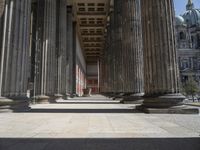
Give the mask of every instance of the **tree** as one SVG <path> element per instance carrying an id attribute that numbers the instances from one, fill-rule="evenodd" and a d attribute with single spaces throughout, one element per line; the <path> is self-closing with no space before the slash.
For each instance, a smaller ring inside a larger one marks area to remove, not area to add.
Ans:
<path id="1" fill-rule="evenodd" d="M 194 101 L 194 97 L 200 90 L 196 81 L 192 78 L 191 78 L 187 81 L 186 82 L 183 87 L 183 89 L 186 95 L 192 96 L 193 103 Z"/>

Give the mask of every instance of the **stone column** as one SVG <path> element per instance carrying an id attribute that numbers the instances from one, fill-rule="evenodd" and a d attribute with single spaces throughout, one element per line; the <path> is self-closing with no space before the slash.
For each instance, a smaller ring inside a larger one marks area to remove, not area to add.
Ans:
<path id="1" fill-rule="evenodd" d="M 72 29 L 73 27 L 72 32 L 73 30 L 72 37 L 72 44 L 73 42 L 72 51 L 72 85 L 71 83 L 72 89 L 72 94 L 71 92 L 72 96 L 71 94 L 72 97 L 76 96 L 76 39 L 77 33 L 76 35 L 77 29 L 77 23 L 75 22 L 73 22 L 73 26 Z"/>
<path id="2" fill-rule="evenodd" d="M 102 59 L 101 64 L 102 68 L 101 66 L 101 74 L 100 79 L 101 77 L 100 81 L 101 79 L 101 93 L 106 95 L 106 81 L 107 77 L 106 70 L 106 51 L 107 47 L 106 49 L 107 45 L 107 40 L 105 40 L 105 44 L 104 47 L 102 54 L 102 58 L 100 59 Z M 104 38 L 106 39 L 108 37 Z"/>
<path id="3" fill-rule="evenodd" d="M 56 1 L 54 0 L 38 0 L 37 3 L 38 3 L 37 14 L 36 45 L 36 50 L 35 54 L 36 60 L 35 64 L 36 70 L 35 69 L 36 74 L 35 81 L 35 98 L 40 102 L 48 102 L 49 97 L 53 97 L 56 92 L 56 77 L 55 75 L 57 71 L 56 58 L 56 12 L 57 8 Z"/>
<path id="4" fill-rule="evenodd" d="M 115 59 L 113 49 L 113 33 L 112 29 L 114 20 L 113 22 L 114 17 L 113 19 L 112 15 L 113 16 L 111 12 L 110 19 L 110 23 L 107 27 L 107 31 L 106 42 L 103 57 L 103 59 L 104 73 L 102 78 L 104 79 L 103 88 L 103 93 L 104 93 L 109 96 L 112 96 L 114 91 L 114 63 Z"/>
<path id="5" fill-rule="evenodd" d="M 122 5 L 124 1 L 122 0 L 116 0 L 118 1 L 114 1 L 114 13 L 113 17 L 114 23 L 113 28 L 114 32 L 113 39 L 113 54 L 115 58 L 115 65 L 114 63 L 115 68 L 114 72 L 115 76 L 114 79 L 115 85 L 115 92 L 114 90 L 115 96 L 118 96 L 123 93 L 124 85 L 123 67 L 122 48 Z"/>
<path id="6" fill-rule="evenodd" d="M 5 0 L 0 0 L 0 33 L 3 33 L 3 28 L 2 30 L 3 26 L 3 17 L 5 4 Z M 2 35 L 0 35 L 0 41 L 3 41 L 2 40 Z M 0 43 L 1 46 L 1 42 Z"/>
<path id="7" fill-rule="evenodd" d="M 56 46 L 57 52 L 56 50 L 57 56 L 57 84 L 56 89 L 57 87 L 57 93 L 54 95 L 58 98 L 59 98 L 63 97 L 66 93 L 66 59 L 67 43 L 66 45 L 67 39 L 67 11 L 66 0 L 57 0 L 57 24 L 56 41 Z"/>
<path id="8" fill-rule="evenodd" d="M 73 93 L 73 88 L 72 90 L 73 86 L 72 87 L 73 83 L 73 20 L 72 11 L 72 7 L 68 7 L 67 10 L 67 55 L 66 59 L 67 63 L 67 69 L 66 80 L 67 78 L 66 85 L 66 95 L 68 95 L 68 96 Z"/>
<path id="9" fill-rule="evenodd" d="M 115 98 L 124 98 L 124 102 L 130 100 L 132 101 L 140 99 L 143 94 L 143 62 L 142 39 L 141 16 L 140 4 L 140 0 L 128 0 L 126 1 L 120 0 L 114 2 L 114 22 L 112 27 L 114 30 L 112 37 L 113 37 L 113 42 L 112 40 L 113 45 L 112 52 L 113 67 L 114 77 L 113 75 L 114 81 L 114 86 Z M 110 20 L 112 26 L 112 19 L 111 21 Z"/>
<path id="10" fill-rule="evenodd" d="M 111 93 L 113 92 L 112 85 L 113 75 L 112 77 L 113 73 L 113 61 L 114 57 L 112 49 L 112 27 L 111 29 L 112 25 L 112 20 L 111 18 L 110 23 L 107 29 L 108 29 L 108 33 L 107 42 L 108 42 L 107 49 L 107 63 L 108 67 L 107 72 L 108 70 L 107 74 L 108 72 L 108 78 L 107 85 L 108 83 L 107 87 L 108 86 L 107 92 Z"/>
<path id="11" fill-rule="evenodd" d="M 177 62 L 175 37 L 174 10 L 173 4 L 173 0 L 141 0 L 142 16 L 143 33 L 144 51 L 145 91 L 145 99 L 142 107 L 146 112 L 153 113 L 184 113 L 191 112 L 181 107 L 183 101 L 185 97 L 179 93 L 179 76 Z"/>
<path id="12" fill-rule="evenodd" d="M 101 88 L 102 86 L 101 91 L 101 93 L 105 94 L 106 96 L 107 94 L 107 86 L 108 74 L 107 67 L 108 69 L 107 65 L 108 67 L 107 58 L 107 54 L 108 50 L 107 52 L 108 46 L 108 27 L 107 29 L 107 34 L 105 38 L 105 43 L 103 53 L 102 53 L 101 70 L 102 74 L 101 72 Z"/>
<path id="13" fill-rule="evenodd" d="M 4 73 L 3 75 L 4 71 L 5 56 L 6 48 L 6 40 L 7 28 L 8 20 L 7 22 L 8 18 L 7 20 L 8 16 L 8 9 L 9 11 L 8 7 L 9 7 L 8 3 L 5 3 L 5 1 L 2 1 L 1 4 L 1 8 L 3 7 L 1 14 L 1 27 L 2 35 L 0 35 L 1 37 L 1 46 L 0 44 L 1 48 L 0 46 L 1 50 L 1 61 L 0 76 L 0 97 L 2 97 L 3 93 L 3 81 Z"/>
<path id="14" fill-rule="evenodd" d="M 105 65 L 106 67 L 105 61 L 105 57 L 106 47 L 105 49 L 106 45 L 106 43 L 102 52 L 102 57 L 99 59 L 101 60 L 100 67 L 100 92 L 105 95 L 106 94 L 105 87 L 105 81 L 106 76 L 105 67 L 106 69 Z"/>
<path id="15" fill-rule="evenodd" d="M 11 0 L 7 0 L 4 4 L 3 15 L 1 14 L 1 25 L 2 35 L 0 44 L 1 48 L 1 59 L 0 82 L 0 95 L 8 98 L 21 101 L 18 101 L 22 107 L 22 102 L 26 102 L 27 98 L 28 82 L 28 59 L 29 41 L 30 19 L 30 14 L 31 0 L 17 0 L 19 1 Z M 12 108 L 18 109 L 13 103 Z M 27 106 L 28 103 L 24 103 L 23 106 Z M 19 104 L 16 101 L 15 104 Z"/>
<path id="16" fill-rule="evenodd" d="M 4 95 L 4 96 L 16 99 L 16 98 L 23 99 L 27 97 L 27 86 L 28 78 L 27 74 L 28 60 L 29 36 L 30 22 L 30 10 L 31 2 L 30 0 L 24 1 L 22 0 L 18 1 L 8 0 L 5 4 L 4 21 L 2 38 L 1 51 L 1 79 L 0 77 L 1 96 Z"/>
<path id="17" fill-rule="evenodd" d="M 140 100 L 143 99 L 140 97 L 144 95 L 144 83 L 143 62 L 143 53 L 142 40 L 142 36 L 141 17 L 140 0 L 128 0 L 123 2 L 122 15 L 122 22 L 123 20 L 122 29 L 123 38 L 122 45 L 123 64 L 124 82 L 125 82 L 124 93 L 128 94 L 130 96 L 125 96 L 123 99 L 124 102 Z M 124 65 L 127 64 L 129 65 Z"/>

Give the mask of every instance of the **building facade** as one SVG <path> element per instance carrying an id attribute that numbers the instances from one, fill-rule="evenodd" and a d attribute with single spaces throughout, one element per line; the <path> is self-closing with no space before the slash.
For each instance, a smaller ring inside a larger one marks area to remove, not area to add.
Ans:
<path id="1" fill-rule="evenodd" d="M 176 27 L 178 54 L 179 67 L 180 71 L 181 81 L 183 82 L 187 81 L 189 77 L 193 76 L 195 80 L 199 82 L 199 86 L 200 84 L 200 9 L 195 8 L 195 7 L 191 0 L 189 0 L 186 6 L 186 10 L 182 15 L 178 16 L 176 16 Z"/>

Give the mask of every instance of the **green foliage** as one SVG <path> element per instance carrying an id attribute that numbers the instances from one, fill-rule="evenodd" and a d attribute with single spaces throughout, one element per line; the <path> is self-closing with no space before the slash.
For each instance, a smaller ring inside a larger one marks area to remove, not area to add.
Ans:
<path id="1" fill-rule="evenodd" d="M 199 93 L 200 90 L 196 81 L 192 78 L 190 78 L 183 86 L 183 90 L 186 95 L 192 96 L 192 97 L 194 101 L 194 96 L 198 93 Z"/>

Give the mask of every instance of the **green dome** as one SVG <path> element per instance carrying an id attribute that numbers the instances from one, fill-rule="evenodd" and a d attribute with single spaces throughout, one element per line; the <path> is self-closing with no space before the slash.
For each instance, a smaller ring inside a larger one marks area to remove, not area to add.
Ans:
<path id="1" fill-rule="evenodd" d="M 194 8 L 194 5 L 191 0 L 189 0 L 187 5 L 186 7 L 187 11 L 181 16 L 184 18 L 185 22 L 189 27 L 194 26 L 200 26 L 200 9 L 198 9 Z"/>
<path id="2" fill-rule="evenodd" d="M 176 16 L 176 24 L 177 26 L 181 26 L 186 25 L 185 22 L 184 18 L 181 16 Z"/>
<path id="3" fill-rule="evenodd" d="M 188 26 L 200 26 L 200 9 L 194 9 L 186 11 L 183 15 L 183 17 L 185 21 Z"/>

